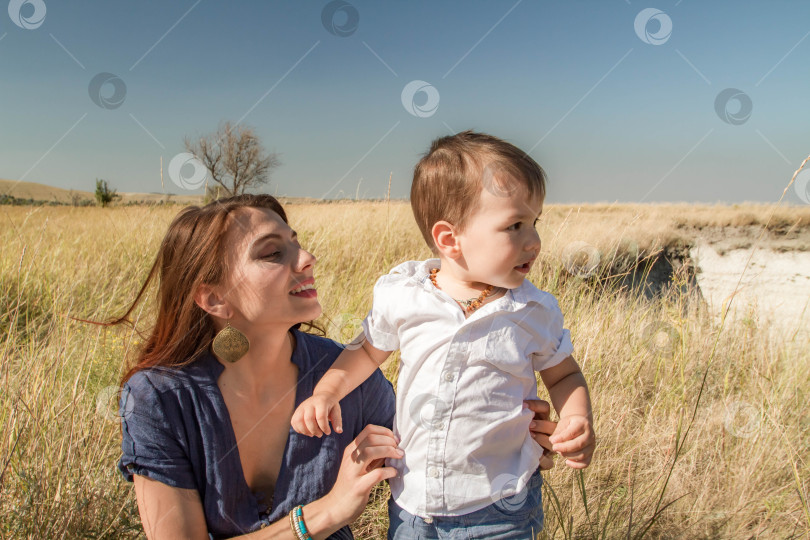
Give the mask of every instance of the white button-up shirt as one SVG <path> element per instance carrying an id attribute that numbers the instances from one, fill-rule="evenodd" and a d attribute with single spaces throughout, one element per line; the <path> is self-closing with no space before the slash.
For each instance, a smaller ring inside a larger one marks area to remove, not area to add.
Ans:
<path id="1" fill-rule="evenodd" d="M 366 338 L 376 348 L 387 351 L 402 350 L 397 385 L 394 430 L 406 455 L 401 459 L 387 462 L 400 471 L 389 483 L 398 506 L 419 517 L 462 515 L 482 508 L 522 490 L 538 466 L 543 449 L 531 438 L 528 427 L 534 414 L 522 405 L 523 399 L 537 399 L 536 372 L 558 364 L 572 353 L 573 347 L 556 298 L 525 280 L 522 285 L 478 309 L 467 320 L 455 300 L 431 284 L 429 270 L 440 265 L 438 259 L 404 262 L 376 282 L 372 309 L 362 324 Z"/>

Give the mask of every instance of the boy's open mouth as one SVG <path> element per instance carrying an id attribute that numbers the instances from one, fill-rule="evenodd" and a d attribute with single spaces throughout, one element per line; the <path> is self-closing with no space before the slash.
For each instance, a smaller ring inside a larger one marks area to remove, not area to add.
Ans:
<path id="1" fill-rule="evenodd" d="M 515 267 L 516 270 L 523 273 L 528 273 L 531 268 L 532 262 L 534 261 L 529 261 L 521 265 Z"/>

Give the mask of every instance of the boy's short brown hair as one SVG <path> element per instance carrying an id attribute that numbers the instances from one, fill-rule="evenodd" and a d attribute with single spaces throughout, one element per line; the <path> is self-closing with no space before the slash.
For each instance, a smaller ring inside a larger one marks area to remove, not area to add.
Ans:
<path id="1" fill-rule="evenodd" d="M 497 195 L 507 195 L 514 189 L 522 186 L 528 189 L 528 198 L 545 197 L 545 172 L 530 156 L 515 146 L 494 136 L 465 130 L 455 135 L 438 138 L 433 141 L 428 152 L 415 167 L 410 197 L 414 217 L 429 247 L 435 252 L 435 247 L 432 236 L 432 226 L 439 221 L 446 221 L 463 231 L 467 218 L 477 210 L 481 191 L 485 188 Z"/>

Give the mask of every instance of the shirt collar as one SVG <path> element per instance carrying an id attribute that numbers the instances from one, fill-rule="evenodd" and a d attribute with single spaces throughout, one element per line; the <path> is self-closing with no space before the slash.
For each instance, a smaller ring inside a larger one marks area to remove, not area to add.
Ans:
<path id="1" fill-rule="evenodd" d="M 518 308 L 524 307 L 531 303 L 544 304 L 548 295 L 549 294 L 540 290 L 526 278 L 519 287 L 510 290 L 512 298 Z"/>
<path id="2" fill-rule="evenodd" d="M 424 283 L 428 278 L 431 268 L 440 268 L 440 261 L 437 257 L 423 261 L 407 261 L 398 265 L 391 270 L 389 274 L 401 274 L 419 283 Z"/>
<path id="3" fill-rule="evenodd" d="M 511 289 L 505 294 L 506 300 L 513 305 L 509 309 L 514 310 L 522 308 L 533 302 L 540 304 L 545 304 L 548 294 L 540 290 L 533 284 L 528 279 L 524 279 L 522 283 L 517 288 Z M 437 258 L 433 258 L 423 261 L 409 261 L 402 263 L 391 270 L 391 273 L 402 274 L 417 282 L 426 286 L 429 279 L 430 270 L 433 268 L 440 268 L 440 260 Z"/>

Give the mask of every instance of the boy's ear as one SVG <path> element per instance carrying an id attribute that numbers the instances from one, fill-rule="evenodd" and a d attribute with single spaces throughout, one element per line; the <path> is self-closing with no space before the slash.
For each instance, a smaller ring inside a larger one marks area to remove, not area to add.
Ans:
<path id="1" fill-rule="evenodd" d="M 227 320 L 231 318 L 232 314 L 230 308 L 224 300 L 218 293 L 213 286 L 203 283 L 198 286 L 194 294 L 194 301 L 199 307 L 208 313 L 216 317 Z"/>
<path id="2" fill-rule="evenodd" d="M 456 259 L 461 256 L 461 252 L 458 240 L 456 236 L 456 231 L 453 225 L 446 221 L 438 221 L 433 226 L 431 230 L 434 244 L 441 255 L 449 259 Z"/>

